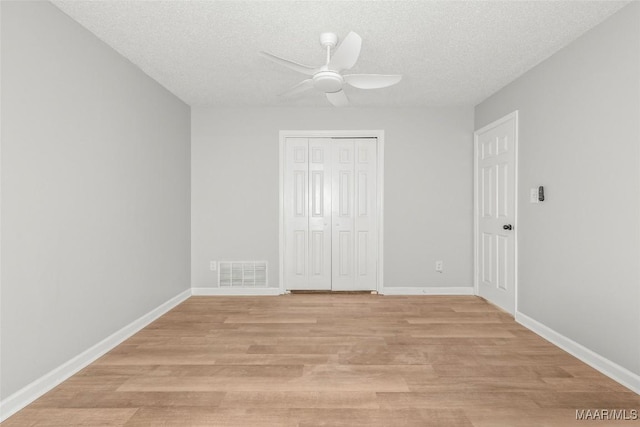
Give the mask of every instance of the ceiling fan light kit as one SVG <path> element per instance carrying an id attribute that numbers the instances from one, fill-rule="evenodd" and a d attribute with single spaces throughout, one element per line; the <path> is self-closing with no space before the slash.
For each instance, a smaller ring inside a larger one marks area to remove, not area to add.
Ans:
<path id="1" fill-rule="evenodd" d="M 315 68 L 300 64 L 266 52 L 259 52 L 262 56 L 276 63 L 298 72 L 311 76 L 312 77 L 293 86 L 281 94 L 281 96 L 291 96 L 314 89 L 324 93 L 328 100 L 333 106 L 340 107 L 349 105 L 349 101 L 343 90 L 345 83 L 360 89 L 375 89 L 387 87 L 398 83 L 401 79 L 402 75 L 361 74 L 341 75 L 343 71 L 351 69 L 356 63 L 360 53 L 362 40 L 358 34 L 350 32 L 331 56 L 331 51 L 337 44 L 338 38 L 335 33 L 326 32 L 320 34 L 320 45 L 327 50 L 326 64 Z"/>
<path id="2" fill-rule="evenodd" d="M 342 90 L 343 85 L 344 81 L 343 77 L 338 73 L 334 71 L 320 71 L 315 74 L 312 79 L 314 88 L 323 92 L 328 93 L 334 93 Z"/>

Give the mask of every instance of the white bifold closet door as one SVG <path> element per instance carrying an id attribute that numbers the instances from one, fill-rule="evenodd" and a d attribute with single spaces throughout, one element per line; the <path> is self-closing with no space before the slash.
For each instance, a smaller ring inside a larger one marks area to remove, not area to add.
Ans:
<path id="1" fill-rule="evenodd" d="M 322 138 L 286 138 L 285 154 L 284 193 L 284 274 L 285 286 L 289 290 L 375 290 L 377 281 L 377 227 L 376 184 L 377 146 L 375 138 L 342 139 Z"/>

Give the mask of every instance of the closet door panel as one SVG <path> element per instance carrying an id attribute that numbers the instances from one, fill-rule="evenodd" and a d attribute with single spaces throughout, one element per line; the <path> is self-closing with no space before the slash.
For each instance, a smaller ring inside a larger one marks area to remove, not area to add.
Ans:
<path id="1" fill-rule="evenodd" d="M 354 192 L 355 188 L 354 165 L 355 156 L 353 140 L 333 140 L 332 146 L 333 158 L 332 167 L 333 171 L 332 190 L 332 218 L 333 222 L 332 237 L 332 290 L 352 290 L 354 285 L 354 204 Z"/>
<path id="2" fill-rule="evenodd" d="M 284 227 L 285 231 L 284 264 L 285 283 L 287 289 L 310 289 L 309 278 L 309 150 L 308 138 L 287 138 L 285 148 L 284 199 Z"/>
<path id="3" fill-rule="evenodd" d="M 309 288 L 316 290 L 326 290 L 331 289 L 331 153 L 331 139 L 325 138 L 310 138 L 309 143 L 309 263 Z"/>
<path id="4" fill-rule="evenodd" d="M 355 257 L 354 290 L 375 290 L 377 281 L 377 202 L 376 198 L 377 192 L 377 145 L 375 139 L 361 139 L 355 141 L 355 158 L 354 162 L 355 188 L 354 230 L 355 234 L 354 247 Z"/>

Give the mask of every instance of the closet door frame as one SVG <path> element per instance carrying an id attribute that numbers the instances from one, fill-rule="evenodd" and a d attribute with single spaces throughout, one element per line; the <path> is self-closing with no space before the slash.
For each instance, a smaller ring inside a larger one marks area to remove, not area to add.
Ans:
<path id="1" fill-rule="evenodd" d="M 377 193 L 376 197 L 377 215 L 377 235 L 378 241 L 376 289 L 378 293 L 384 293 L 383 275 L 384 259 L 384 250 L 383 231 L 384 219 L 383 215 L 384 207 L 384 130 L 284 130 L 279 132 L 279 288 L 281 294 L 287 293 L 285 280 L 284 253 L 285 230 L 284 219 L 284 197 L 285 151 L 285 143 L 287 138 L 377 138 L 377 183 L 376 187 Z"/>

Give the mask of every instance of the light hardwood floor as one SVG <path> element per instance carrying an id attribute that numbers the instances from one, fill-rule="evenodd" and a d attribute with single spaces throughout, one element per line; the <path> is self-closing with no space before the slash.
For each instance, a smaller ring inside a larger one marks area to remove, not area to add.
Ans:
<path id="1" fill-rule="evenodd" d="M 512 318 L 478 297 L 398 296 L 305 294 L 274 297 L 193 297 L 3 423 L 7 426 L 49 425 L 111 425 L 144 426 L 150 425 L 255 426 L 515 426 L 611 425 L 611 422 L 575 421 L 576 409 L 640 409 L 640 397 L 514 322 Z M 632 421 L 620 421 L 613 424 L 638 425 Z"/>

